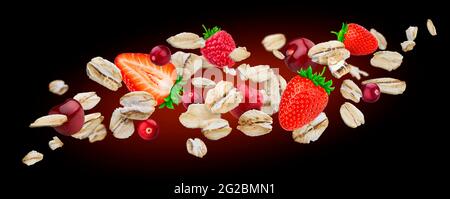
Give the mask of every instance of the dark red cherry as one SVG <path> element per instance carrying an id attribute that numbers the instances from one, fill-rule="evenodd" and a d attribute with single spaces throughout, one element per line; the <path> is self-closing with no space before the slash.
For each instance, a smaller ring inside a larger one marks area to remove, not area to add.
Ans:
<path id="1" fill-rule="evenodd" d="M 157 65 L 162 66 L 163 66 L 170 62 L 171 56 L 171 52 L 169 48 L 163 45 L 159 45 L 157 46 L 156 46 L 151 50 L 150 55 L 151 62 Z"/>
<path id="2" fill-rule="evenodd" d="M 67 99 L 66 101 L 61 104 L 54 106 L 49 112 L 49 114 L 63 114 L 67 116 L 68 120 L 62 125 L 54 128 L 57 132 L 63 135 L 69 136 L 78 132 L 82 127 L 84 123 L 84 111 L 80 103 L 77 101 L 73 99 Z"/>
<path id="3" fill-rule="evenodd" d="M 308 68 L 310 65 L 314 70 L 314 67 L 318 65 L 317 64 L 311 61 L 312 60 L 308 57 L 308 53 L 309 49 L 315 45 L 311 40 L 304 38 L 299 38 L 289 42 L 285 48 L 284 52 L 285 56 L 284 60 L 286 65 L 291 71 L 296 72 L 300 70 L 300 68 Z"/>

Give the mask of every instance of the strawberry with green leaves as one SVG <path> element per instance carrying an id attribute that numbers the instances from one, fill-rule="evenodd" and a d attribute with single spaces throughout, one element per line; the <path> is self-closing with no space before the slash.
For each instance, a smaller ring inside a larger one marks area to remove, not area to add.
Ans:
<path id="1" fill-rule="evenodd" d="M 331 32 L 337 35 L 338 40 L 344 43 L 346 49 L 350 51 L 351 55 L 368 55 L 374 53 L 378 47 L 378 43 L 375 37 L 366 29 L 364 27 L 354 23 L 348 23 L 350 24 L 343 23 L 340 32 Z"/>
<path id="2" fill-rule="evenodd" d="M 204 25 L 203 27 L 206 32 L 202 34 L 205 40 L 205 46 L 202 48 L 200 50 L 202 54 L 210 63 L 222 68 L 226 66 L 231 67 L 236 63 L 232 60 L 229 56 L 232 51 L 237 47 L 231 35 L 225 31 L 216 26 L 211 29 L 207 29 Z"/>
<path id="3" fill-rule="evenodd" d="M 282 95 L 279 111 L 279 123 L 283 129 L 290 131 L 300 128 L 314 120 L 325 108 L 328 102 L 328 95 L 335 89 L 332 86 L 332 80 L 326 81 L 323 75 L 325 68 L 323 70 L 321 74 L 312 73 L 312 68 L 310 67 L 305 70 L 301 69 L 296 77 L 292 78 L 287 85 L 285 90 Z"/>

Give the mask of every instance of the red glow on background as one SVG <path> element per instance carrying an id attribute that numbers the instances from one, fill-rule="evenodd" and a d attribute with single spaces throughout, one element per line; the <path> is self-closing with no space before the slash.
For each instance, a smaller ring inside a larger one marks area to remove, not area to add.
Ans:
<path id="1" fill-rule="evenodd" d="M 178 116 L 186 110 L 181 104 L 174 110 L 164 109 L 157 109 L 151 117 L 160 125 L 160 133 L 157 139 L 149 142 L 141 139 L 136 132 L 131 138 L 124 140 L 118 140 L 109 133 L 104 141 L 92 144 L 66 137 L 61 138 L 70 147 L 65 147 L 65 155 L 96 164 L 103 170 L 119 171 L 136 170 L 152 172 L 147 168 L 156 168 L 160 171 L 165 171 L 191 169 L 208 172 L 220 166 L 221 162 L 238 161 L 244 164 L 250 164 L 254 161 L 272 160 L 289 156 L 294 157 L 307 152 L 308 146 L 294 142 L 290 132 L 282 130 L 278 123 L 277 115 L 273 115 L 273 130 L 270 134 L 259 137 L 248 137 L 236 129 L 237 120 L 228 113 L 221 116 L 228 121 L 233 130 L 229 136 L 217 141 L 207 140 L 201 133 L 200 129 L 188 129 L 182 126 L 178 120 Z M 276 58 L 271 53 L 264 50 L 261 41 L 265 35 L 279 32 L 284 33 L 289 40 L 300 37 L 306 37 L 317 43 L 334 39 L 333 35 L 329 33 L 329 29 L 338 28 L 340 23 L 336 20 L 330 20 L 318 23 L 317 21 L 309 22 L 303 21 L 279 23 L 270 22 L 242 20 L 242 21 L 227 21 L 220 25 L 233 36 L 238 46 L 244 46 L 252 53 L 251 57 L 243 62 L 252 65 L 266 64 L 279 69 L 279 73 L 288 81 L 296 75 L 285 66 L 283 61 Z M 109 127 L 109 120 L 113 110 L 119 106 L 119 98 L 128 92 L 124 85 L 117 92 L 113 92 L 93 82 L 84 74 L 85 66 L 81 65 L 73 71 L 67 71 L 67 75 L 63 77 L 71 87 L 68 96 L 80 92 L 95 91 L 102 99 L 99 105 L 86 113 L 101 112 L 105 117 L 104 124 Z M 343 124 L 339 115 L 339 107 L 345 100 L 340 96 L 339 89 L 342 79 L 350 78 L 350 74 L 339 80 L 333 78 L 327 69 L 326 75 L 327 79 L 333 79 L 335 90 L 330 96 L 329 104 L 325 110 L 331 124 L 318 141 L 311 146 L 316 147 L 325 147 L 329 144 L 338 143 L 342 140 L 349 139 L 358 130 L 350 129 Z M 132 38 L 121 44 L 126 49 L 117 49 L 116 54 L 112 53 L 103 56 L 109 60 L 113 60 L 114 56 L 123 51 L 136 52 L 141 52 L 161 43 L 173 33 L 188 31 L 183 29 L 178 29 L 159 35 L 148 35 Z M 395 111 L 390 108 L 404 99 L 397 97 L 383 95 L 378 103 L 372 104 L 360 103 L 356 105 L 366 114 L 371 116 L 366 121 L 375 122 L 381 122 L 379 118 L 384 114 L 378 111 L 381 106 L 384 110 Z M 208 148 L 208 153 L 202 160 L 190 155 L 186 152 L 186 139 L 195 137 L 201 138 L 206 144 Z M 387 72 L 369 67 L 369 56 L 363 57 L 351 57 L 349 62 L 368 72 L 371 77 L 379 77 Z M 401 79 L 406 73 L 401 67 L 394 76 Z M 88 62 L 91 57 L 77 57 L 82 62 Z M 54 104 L 39 104 L 50 108 Z M 226 168 L 230 171 L 236 170 L 240 168 Z M 176 49 L 171 48 L 172 53 L 176 52 Z M 191 52 L 199 54 L 199 50 Z M 249 29 L 253 31 L 243 31 Z"/>

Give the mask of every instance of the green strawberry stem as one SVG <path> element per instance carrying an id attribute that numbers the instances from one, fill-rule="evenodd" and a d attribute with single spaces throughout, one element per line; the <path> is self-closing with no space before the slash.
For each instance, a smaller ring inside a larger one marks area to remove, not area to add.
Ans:
<path id="1" fill-rule="evenodd" d="M 205 31 L 203 34 L 204 39 L 206 40 L 212 36 L 216 33 L 220 31 L 221 29 L 220 27 L 216 26 L 215 26 L 211 29 L 206 28 L 205 25 L 202 25 L 202 26 Z"/>
<path id="2" fill-rule="evenodd" d="M 332 86 L 332 80 L 325 81 L 325 77 L 323 77 L 323 75 L 325 71 L 325 66 L 320 74 L 314 73 L 313 75 L 311 66 L 309 66 L 306 70 L 302 69 L 299 70 L 298 73 L 302 77 L 310 79 L 316 86 L 319 86 L 323 88 L 328 95 L 336 88 L 330 86 Z"/>
<path id="3" fill-rule="evenodd" d="M 159 107 L 159 108 L 163 108 L 166 107 L 170 109 L 174 109 L 174 104 L 178 105 L 180 102 L 180 100 L 181 94 L 183 90 L 183 85 L 187 82 L 182 81 L 182 76 L 178 76 L 175 82 L 170 91 L 169 95 L 165 98 L 164 99 L 164 103 L 162 103 Z"/>
<path id="4" fill-rule="evenodd" d="M 344 35 L 345 37 L 345 35 L 348 31 L 348 24 L 346 23 L 342 23 L 342 26 L 340 31 L 338 32 L 332 31 L 330 32 L 336 35 L 337 35 L 337 39 L 342 42 L 344 42 L 345 38 Z"/>

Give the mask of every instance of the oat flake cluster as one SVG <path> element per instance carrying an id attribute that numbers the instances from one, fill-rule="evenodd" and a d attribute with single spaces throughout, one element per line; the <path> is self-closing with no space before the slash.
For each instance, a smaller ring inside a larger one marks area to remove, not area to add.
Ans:
<path id="1" fill-rule="evenodd" d="M 280 102 L 288 83 L 278 72 L 278 68 L 262 64 L 253 66 L 243 62 L 253 54 L 245 46 L 236 46 L 231 35 L 217 27 L 206 29 L 202 37 L 194 33 L 184 32 L 171 36 L 166 40 L 169 45 L 180 50 L 171 55 L 169 64 L 164 66 L 151 66 L 161 71 L 160 77 L 175 77 L 164 73 L 163 67 L 173 67 L 178 78 L 166 81 L 168 88 L 168 94 L 163 103 L 169 108 L 168 101 L 175 104 L 180 103 L 182 84 L 206 91 L 201 101 L 185 105 L 188 109 L 178 117 L 179 123 L 186 128 L 196 129 L 208 140 L 220 140 L 229 135 L 234 127 L 247 136 L 255 137 L 266 135 L 272 132 L 275 121 L 271 117 L 280 111 Z M 103 100 L 93 91 L 79 93 L 72 97 L 77 102 L 69 102 L 71 106 L 80 106 L 78 121 L 81 125 L 78 131 L 70 133 L 70 137 L 81 140 L 87 139 L 91 143 L 102 141 L 110 131 L 116 139 L 126 139 L 133 135 L 136 130 L 133 123 L 148 120 L 161 104 L 153 94 L 129 86 L 130 79 L 123 67 L 118 67 L 117 62 L 122 64 L 127 61 L 119 60 L 114 63 L 101 57 L 95 57 L 86 64 L 86 73 L 88 78 L 112 91 L 118 91 L 124 82 L 131 91 L 120 98 L 120 106 L 115 109 L 109 119 L 108 128 L 103 124 L 105 117 L 99 111 L 84 115 L 84 111 L 92 110 Z M 343 80 L 339 88 L 342 97 L 348 101 L 341 105 L 339 110 L 343 123 L 351 128 L 356 128 L 366 123 L 363 112 L 354 105 L 360 103 L 368 92 L 376 92 L 393 95 L 402 94 L 406 89 L 406 82 L 392 77 L 380 77 L 364 80 L 357 85 L 360 79 L 370 75 L 366 72 L 348 62 L 352 54 L 339 38 L 346 37 L 339 32 L 337 40 L 332 40 L 316 44 L 307 51 L 307 57 L 317 64 L 325 65 L 334 78 Z M 388 38 L 373 28 L 369 32 L 376 40 L 380 51 L 373 53 L 369 65 L 390 72 L 402 66 L 403 56 L 398 52 L 388 50 Z M 318 140 L 330 123 L 324 111 L 309 123 L 292 131 L 293 140 L 299 143 L 307 144 Z M 67 131 L 74 130 L 66 126 L 73 118 L 61 109 L 55 108 L 61 112 L 40 117 L 30 124 L 29 128 L 46 127 L 60 128 Z M 286 45 L 286 37 L 282 32 L 265 36 L 261 42 L 262 46 L 276 58 L 282 60 L 287 59 L 291 52 L 282 52 L 282 48 Z M 209 77 L 196 75 L 200 70 L 219 69 L 224 74 L 261 86 L 255 90 L 245 87 L 241 87 L 227 80 L 214 80 Z M 206 143 L 201 138 L 189 138 L 186 142 L 187 153 L 202 159 L 207 153 Z M 406 40 L 400 44 L 404 53 L 411 51 L 416 47 L 415 39 L 418 35 L 418 26 L 411 26 L 405 30 Z M 62 80 L 54 80 L 48 84 L 49 92 L 59 95 L 64 95 L 70 87 Z M 45 157 L 42 153 L 32 150 L 22 159 L 23 163 L 29 166 L 41 161 Z M 55 150 L 65 146 L 60 138 L 55 136 L 47 143 L 50 149 Z M 213 58 L 216 48 L 226 48 L 226 54 L 220 52 L 220 63 L 231 63 L 219 66 L 213 63 L 219 59 Z M 230 112 L 237 117 L 237 126 L 233 127 L 222 115 Z M 429 18 L 425 24 L 431 36 L 436 36 L 437 32 L 433 23 Z M 131 66 L 132 70 L 159 73 L 139 66 Z M 201 53 L 209 53 L 207 56 L 181 51 L 199 49 Z M 225 38 L 228 46 L 221 46 L 216 42 Z M 375 90 L 367 90 L 365 85 L 376 84 Z M 248 108 L 241 112 L 235 111 L 247 105 L 255 108 Z M 254 99 L 256 102 L 246 103 L 247 99 Z M 356 80 L 344 78 L 348 74 Z"/>

